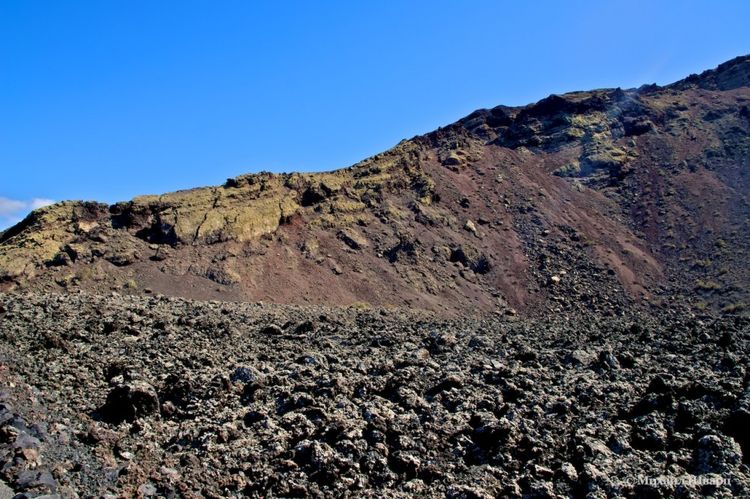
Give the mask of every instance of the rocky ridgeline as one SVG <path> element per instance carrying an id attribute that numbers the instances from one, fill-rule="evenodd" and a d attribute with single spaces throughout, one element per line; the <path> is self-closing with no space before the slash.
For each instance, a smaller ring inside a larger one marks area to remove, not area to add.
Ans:
<path id="1" fill-rule="evenodd" d="M 188 298 L 326 305 L 366 304 L 418 307 L 456 316 L 472 311 L 516 310 L 524 314 L 577 308 L 614 313 L 624 305 L 669 306 L 675 301 L 691 304 L 695 312 L 746 313 L 750 308 L 747 221 L 750 217 L 747 170 L 750 166 L 750 57 L 744 56 L 667 86 L 646 85 L 636 89 L 605 89 L 553 95 L 527 106 L 485 108 L 434 132 L 403 141 L 391 149 L 345 169 L 325 173 L 251 174 L 229 179 L 223 185 L 142 197 L 109 206 L 93 202 L 63 202 L 34 212 L 22 222 L 0 234 L 0 290 L 160 293 Z"/>
<path id="2" fill-rule="evenodd" d="M 159 195 L 140 196 L 130 201 L 109 205 L 92 202 L 63 202 L 37 210 L 19 224 L 0 235 L 0 283 L 21 284 L 46 269 L 104 260 L 117 267 L 129 266 L 140 260 L 164 261 L 176 246 L 209 246 L 225 242 L 246 243 L 276 232 L 280 226 L 304 216 L 311 226 L 332 228 L 352 225 L 367 216 L 364 212 L 378 204 L 377 193 L 385 188 L 395 195 L 400 191 L 414 192 L 415 198 L 429 204 L 431 184 L 419 169 L 419 149 L 416 144 L 404 142 L 389 151 L 364 161 L 350 168 L 328 173 L 303 174 L 299 173 L 285 174 L 261 173 L 229 178 L 223 186 L 198 188 Z"/>
<path id="3" fill-rule="evenodd" d="M 425 314 L 400 310 L 278 306 L 191 301 L 161 296 L 0 295 L 0 480 L 23 497 L 49 493 L 63 496 L 308 497 L 653 497 L 742 496 L 750 494 L 749 443 L 750 391 L 746 353 L 750 347 L 750 321 L 740 318 L 691 317 L 682 310 L 665 309 L 656 317 L 634 313 L 615 318 L 582 315 L 573 320 L 473 319 L 438 321 Z"/>

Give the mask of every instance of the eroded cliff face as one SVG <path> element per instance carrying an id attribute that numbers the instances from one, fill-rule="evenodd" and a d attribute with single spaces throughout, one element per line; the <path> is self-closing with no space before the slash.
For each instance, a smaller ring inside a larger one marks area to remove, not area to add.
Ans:
<path id="1" fill-rule="evenodd" d="M 600 90 L 551 96 L 527 107 L 482 109 L 447 127 L 400 143 L 395 148 L 340 171 L 310 174 L 250 174 L 228 180 L 224 185 L 139 198 L 110 206 L 95 203 L 67 202 L 43 208 L 0 236 L 0 278 L 3 289 L 153 292 L 191 297 L 300 303 L 404 305 L 451 313 L 481 310 L 565 311 L 579 308 L 616 311 L 630 304 L 660 304 L 675 297 L 689 301 L 697 308 L 740 312 L 748 301 L 747 236 L 750 147 L 750 60 L 744 56 L 666 87 L 647 86 L 634 90 Z"/>

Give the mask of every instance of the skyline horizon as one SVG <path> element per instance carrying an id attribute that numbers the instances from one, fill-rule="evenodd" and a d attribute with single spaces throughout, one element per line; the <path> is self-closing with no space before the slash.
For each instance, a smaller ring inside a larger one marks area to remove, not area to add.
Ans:
<path id="1" fill-rule="evenodd" d="M 7 230 L 20 222 L 37 209 L 60 202 L 98 202 L 111 205 L 121 202 L 127 202 L 136 197 L 163 194 L 164 192 L 145 192 L 134 195 L 127 199 L 108 200 L 100 199 L 78 199 L 72 198 L 55 200 L 47 198 L 34 198 L 27 200 L 18 200 L 5 197 L 0 195 L 0 232 Z M 712 70 L 724 63 L 732 60 L 750 56 L 750 53 L 739 55 L 718 63 L 712 67 L 698 70 L 682 77 L 668 82 L 650 82 L 631 87 L 604 87 L 574 90 L 559 93 L 553 92 L 525 104 L 507 106 L 513 108 L 522 108 L 530 106 L 548 97 L 555 95 L 563 95 L 571 93 L 621 88 L 625 90 L 636 90 L 642 86 L 654 84 L 663 87 L 682 81 L 692 75 L 698 75 L 706 71 Z M 254 174 L 266 172 L 281 175 L 299 173 L 320 173 L 331 172 L 349 168 L 359 162 L 381 153 L 376 152 L 351 164 L 327 169 L 309 170 L 269 170 L 262 168 L 252 169 L 241 172 L 237 175 Z M 437 125 L 431 129 L 409 137 L 404 137 L 385 150 L 395 147 L 398 143 L 428 134 L 435 130 L 449 126 L 478 110 L 489 109 L 496 106 L 477 108 L 464 114 L 453 121 L 442 125 Z M 219 185 L 223 181 L 218 179 L 216 183 L 204 185 L 196 185 L 165 192 L 176 192 L 190 190 L 203 187 Z M 12 215 L 20 211 L 26 210 L 24 215 L 20 217 Z M 11 218 L 6 218 L 8 213 L 11 213 Z M 497 104 L 497 106 L 506 106 L 505 104 Z"/>
<path id="2" fill-rule="evenodd" d="M 742 20 L 750 16 L 750 4 L 732 1 L 719 4 L 669 1 L 654 5 L 639 1 L 601 3 L 578 0 L 563 6 L 553 2 L 505 5 L 480 0 L 461 10 L 444 0 L 406 4 L 353 5 L 335 0 L 315 4 L 258 2 L 251 4 L 233 0 L 210 8 L 197 3 L 162 2 L 157 5 L 138 0 L 122 5 L 84 1 L 68 6 L 45 1 L 37 4 L 11 0 L 0 7 L 0 229 L 18 221 L 37 200 L 95 200 L 112 204 L 138 196 L 219 184 L 228 178 L 252 172 L 319 172 L 346 168 L 410 138 L 452 123 L 478 109 L 532 104 L 550 95 L 604 88 L 636 88 L 645 84 L 668 84 L 750 52 L 750 38 Z"/>

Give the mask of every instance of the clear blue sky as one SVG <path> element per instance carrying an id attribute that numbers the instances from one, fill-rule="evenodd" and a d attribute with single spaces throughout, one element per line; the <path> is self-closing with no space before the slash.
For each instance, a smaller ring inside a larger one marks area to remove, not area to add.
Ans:
<path id="1" fill-rule="evenodd" d="M 407 138 L 449 123 L 477 108 L 530 103 L 552 93 L 599 87 L 631 87 L 650 82 L 667 83 L 750 51 L 749 1 L 568 1 L 564 2 L 440 1 L 319 2 L 205 1 L 57 1 L 1 0 L 0 13 L 0 228 L 46 199 L 95 199 L 112 202 L 138 195 L 223 182 L 228 177 L 250 171 L 324 170 L 347 166 Z"/>

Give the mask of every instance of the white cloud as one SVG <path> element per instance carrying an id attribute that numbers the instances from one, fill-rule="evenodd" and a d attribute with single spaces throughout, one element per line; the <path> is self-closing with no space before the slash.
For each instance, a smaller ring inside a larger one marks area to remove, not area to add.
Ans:
<path id="1" fill-rule="evenodd" d="M 16 200 L 0 197 L 0 217 L 7 217 L 18 212 L 23 210 L 27 208 L 27 203 L 22 201 Z"/>
<path id="2" fill-rule="evenodd" d="M 43 198 L 36 198 L 32 199 L 29 205 L 30 205 L 31 210 L 33 210 L 54 204 L 55 202 L 54 200 Z"/>
<path id="3" fill-rule="evenodd" d="M 54 203 L 53 200 L 42 198 L 35 198 L 27 201 L 23 200 L 18 200 L 2 197 L 0 197 L 0 230 L 3 230 L 21 221 L 29 212 Z"/>

